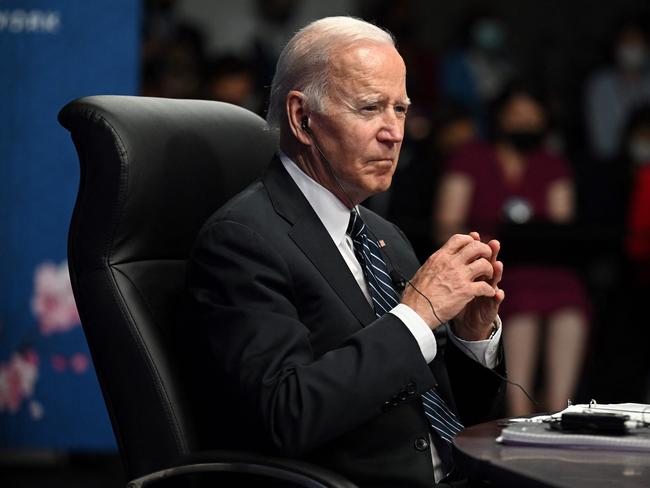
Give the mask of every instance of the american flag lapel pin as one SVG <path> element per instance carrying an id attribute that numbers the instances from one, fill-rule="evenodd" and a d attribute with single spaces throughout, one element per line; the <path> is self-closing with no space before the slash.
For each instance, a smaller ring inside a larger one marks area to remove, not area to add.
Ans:
<path id="1" fill-rule="evenodd" d="M 381 239 L 378 241 L 379 245 L 380 248 L 384 248 L 386 246 L 386 242 L 385 244 L 384 240 Z"/>

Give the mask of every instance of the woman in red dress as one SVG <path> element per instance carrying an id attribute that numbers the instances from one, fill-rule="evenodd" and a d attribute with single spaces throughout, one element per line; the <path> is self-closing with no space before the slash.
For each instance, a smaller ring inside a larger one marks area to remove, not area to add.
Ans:
<path id="1" fill-rule="evenodd" d="M 436 217 L 439 239 L 457 232 L 479 231 L 483 240 L 496 237 L 499 226 L 505 222 L 541 222 L 568 223 L 574 218 L 574 194 L 572 177 L 566 161 L 544 147 L 547 119 L 543 106 L 533 93 L 522 87 L 511 87 L 495 104 L 496 135 L 492 143 L 474 142 L 464 147 L 452 157 L 441 183 Z M 562 410 L 574 393 L 581 370 L 588 333 L 588 303 L 583 286 L 574 270 L 558 265 L 513 264 L 505 270 L 502 285 L 507 297 L 501 308 L 508 375 L 510 380 L 520 384 L 529 392 L 534 387 L 542 339 L 545 343 L 545 366 L 541 408 L 548 411 Z M 518 389 L 509 387 L 508 404 L 510 415 L 524 415 L 534 412 L 534 407 Z"/>

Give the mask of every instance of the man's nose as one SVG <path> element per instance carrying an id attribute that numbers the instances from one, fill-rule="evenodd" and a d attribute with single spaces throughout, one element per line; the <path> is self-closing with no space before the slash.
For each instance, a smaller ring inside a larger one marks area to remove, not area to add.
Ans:
<path id="1" fill-rule="evenodd" d="M 382 124 L 377 136 L 378 140 L 389 143 L 399 143 L 402 141 L 404 134 L 404 118 L 399 116 L 391 111 L 386 111 L 382 119 Z"/>

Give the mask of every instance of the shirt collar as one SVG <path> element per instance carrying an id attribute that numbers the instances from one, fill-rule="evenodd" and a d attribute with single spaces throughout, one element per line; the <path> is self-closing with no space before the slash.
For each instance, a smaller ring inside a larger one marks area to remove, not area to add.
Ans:
<path id="1" fill-rule="evenodd" d="M 303 194 L 321 221 L 334 242 L 337 246 L 344 241 L 350 217 L 350 209 L 346 206 L 332 193 L 301 170 L 296 163 L 287 156 L 283 151 L 279 150 L 279 157 L 284 167 Z"/>

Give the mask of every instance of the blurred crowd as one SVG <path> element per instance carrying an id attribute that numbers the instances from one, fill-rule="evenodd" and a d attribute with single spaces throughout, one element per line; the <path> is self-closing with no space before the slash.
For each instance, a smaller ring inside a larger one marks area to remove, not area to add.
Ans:
<path id="1" fill-rule="evenodd" d="M 478 230 L 484 239 L 496 237 L 502 240 L 506 298 L 502 311 L 509 377 L 539 400 L 535 406 L 514 386 L 508 395 L 508 415 L 563 409 L 568 399 L 581 403 L 594 398 L 600 402 L 649 401 L 650 335 L 644 300 L 650 291 L 650 23 L 649 10 L 632 10 L 612 19 L 605 49 L 594 45 L 598 54 L 587 70 L 562 75 L 579 89 L 574 92 L 549 85 L 534 67 L 539 51 L 514 55 L 516 40 L 512 33 L 512 17 L 488 8 L 467 8 L 441 50 L 421 41 L 411 27 L 419 13 L 410 0 L 364 2 L 354 13 L 391 31 L 408 68 L 408 91 L 413 104 L 408 115 L 402 153 L 391 191 L 368 200 L 367 205 L 401 226 L 422 261 L 453 233 Z M 295 28 L 292 18 L 301 0 L 254 0 L 255 28 L 249 32 L 246 51 L 208 53 L 204 30 L 179 17 L 173 0 L 148 0 L 145 9 L 142 53 L 141 94 L 148 96 L 213 99 L 240 105 L 264 116 L 268 90 L 280 50 Z"/>

